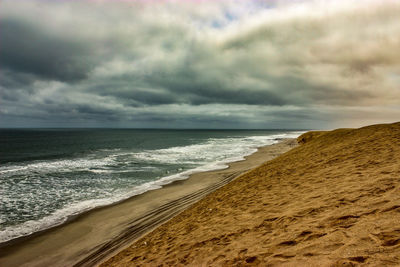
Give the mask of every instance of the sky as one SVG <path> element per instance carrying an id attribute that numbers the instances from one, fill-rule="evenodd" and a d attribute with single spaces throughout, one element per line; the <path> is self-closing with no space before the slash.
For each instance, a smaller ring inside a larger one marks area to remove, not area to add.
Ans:
<path id="1" fill-rule="evenodd" d="M 341 127 L 356 127 L 376 123 L 400 121 L 400 0 L 228 0 L 224 1 L 198 0 L 143 0 L 131 1 L 0 0 L 0 127 L 111 127 L 144 128 L 238 128 L 330 129 Z"/>

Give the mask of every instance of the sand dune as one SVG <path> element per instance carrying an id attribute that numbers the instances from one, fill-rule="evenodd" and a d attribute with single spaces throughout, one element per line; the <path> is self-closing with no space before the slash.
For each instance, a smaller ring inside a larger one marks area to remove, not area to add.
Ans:
<path id="1" fill-rule="evenodd" d="M 336 131 L 307 133 L 297 139 L 303 144 L 288 152 L 241 176 L 225 186 L 212 193 L 191 207 L 145 236 L 106 262 L 101 266 L 187 265 L 200 266 L 238 265 L 329 266 L 352 266 L 360 264 L 383 266 L 400 264 L 400 123 L 384 125 L 377 125 L 356 129 L 340 129 Z"/>

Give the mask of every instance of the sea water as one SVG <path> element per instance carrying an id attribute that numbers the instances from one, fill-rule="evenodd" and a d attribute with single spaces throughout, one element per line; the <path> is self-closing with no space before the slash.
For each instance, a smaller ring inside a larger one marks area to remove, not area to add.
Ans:
<path id="1" fill-rule="evenodd" d="M 274 144 L 283 138 L 295 138 L 302 132 L 281 130 L 147 130 L 125 129 L 4 129 L 0 131 L 0 242 L 4 242 L 12 239 L 46 229 L 64 222 L 70 217 L 99 206 L 108 205 L 162 186 L 176 180 L 186 179 L 191 173 L 227 168 L 227 163 L 242 160 L 244 156 L 254 153 L 258 147 Z"/>

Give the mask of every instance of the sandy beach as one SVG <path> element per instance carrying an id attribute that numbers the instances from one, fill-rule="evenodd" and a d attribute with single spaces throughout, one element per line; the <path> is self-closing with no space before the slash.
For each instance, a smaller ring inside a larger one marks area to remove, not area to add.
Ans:
<path id="1" fill-rule="evenodd" d="M 267 160 L 271 159 L 289 150 L 296 145 L 295 140 L 284 140 L 277 144 L 260 148 L 257 152 L 249 156 L 243 161 L 231 163 L 228 169 L 213 171 L 194 174 L 185 180 L 175 182 L 157 190 L 150 191 L 117 204 L 88 212 L 63 225 L 26 238 L 22 238 L 0 245 L 0 266 L 83 266 L 93 266 L 116 253 L 146 233 L 174 216 L 211 192 L 226 184 L 241 174 L 260 165 Z"/>
<path id="2" fill-rule="evenodd" d="M 134 243 L 101 265 L 105 267 L 112 266 L 243 266 L 251 265 L 270 266 L 346 266 L 366 265 L 371 266 L 399 266 L 400 259 L 400 122 L 395 124 L 375 125 L 357 129 L 341 129 L 328 132 L 315 132 L 307 133 L 297 139 L 301 145 L 278 157 L 242 175 L 228 184 L 210 194 L 167 222 Z"/>

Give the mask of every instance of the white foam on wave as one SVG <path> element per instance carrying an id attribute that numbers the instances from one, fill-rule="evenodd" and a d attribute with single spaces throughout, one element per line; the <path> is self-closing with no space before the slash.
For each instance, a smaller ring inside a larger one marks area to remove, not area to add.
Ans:
<path id="1" fill-rule="evenodd" d="M 229 159 L 237 155 L 246 155 L 258 147 L 271 144 L 272 141 L 282 138 L 291 138 L 299 136 L 295 133 L 285 133 L 268 136 L 253 136 L 241 138 L 234 137 L 230 138 L 224 138 L 220 139 L 216 138 L 212 138 L 203 143 L 185 146 L 180 146 L 163 149 L 145 151 L 133 154 L 132 153 L 131 157 L 140 160 L 144 160 L 157 163 L 170 164 L 174 164 L 178 163 L 185 164 L 192 164 L 207 163 L 211 161 L 216 161 Z"/>
<path id="2" fill-rule="evenodd" d="M 94 158 L 85 158 L 69 159 L 50 161 L 39 161 L 28 164 L 22 165 L 18 165 L 2 166 L 0 169 L 0 174 L 9 176 L 17 174 L 23 174 L 35 172 L 37 173 L 62 172 L 67 172 L 85 170 L 90 168 L 101 167 L 111 164 L 116 163 L 112 157 L 105 157 L 100 159 Z"/>
<path id="3" fill-rule="evenodd" d="M 209 163 L 183 172 L 168 176 L 163 177 L 160 179 L 153 182 L 152 183 L 160 186 L 168 184 L 178 180 L 182 180 L 186 179 L 191 175 L 195 173 L 217 170 L 225 169 L 229 167 L 229 163 L 240 161 L 245 159 L 245 157 L 250 155 L 256 152 L 260 146 L 272 145 L 278 143 L 280 139 L 291 138 L 295 138 L 299 136 L 302 132 L 294 132 L 290 133 L 287 133 L 268 136 L 255 136 L 247 137 L 244 139 L 255 141 L 259 144 L 245 147 L 248 149 L 242 151 L 243 153 L 238 155 L 229 157 L 222 160 Z M 229 146 L 233 145 L 230 142 Z"/>
<path id="4" fill-rule="evenodd" d="M 0 243 L 1 243 L 20 237 L 29 235 L 41 231 L 60 225 L 67 221 L 70 218 L 77 215 L 96 208 L 106 206 L 126 199 L 136 195 L 139 195 L 145 192 L 161 188 L 162 184 L 157 184 L 155 180 L 135 187 L 127 193 L 122 194 L 107 198 L 88 200 L 77 203 L 74 203 L 69 206 L 56 211 L 50 215 L 38 220 L 31 220 L 15 226 L 10 226 L 6 227 L 0 231 Z"/>
<path id="5" fill-rule="evenodd" d="M 195 163 L 200 166 L 179 173 L 167 176 L 133 187 L 127 192 L 122 192 L 111 197 L 106 198 L 86 200 L 77 203 L 73 203 L 68 206 L 58 210 L 47 216 L 41 219 L 33 221 L 27 221 L 19 225 L 6 227 L 0 230 L 0 243 L 3 242 L 50 228 L 61 224 L 67 221 L 71 217 L 92 209 L 98 207 L 109 205 L 148 191 L 158 189 L 165 185 L 175 181 L 187 179 L 192 174 L 206 171 L 217 170 L 227 168 L 229 163 L 242 160 L 247 156 L 256 152 L 258 147 L 273 144 L 284 138 L 295 138 L 303 132 L 291 132 L 266 136 L 254 136 L 239 138 L 235 137 L 231 138 L 211 139 L 203 143 L 199 144 L 133 153 L 118 153 L 110 155 L 102 159 L 96 159 L 74 160 L 74 162 L 67 160 L 52 162 L 40 162 L 20 167 L 20 169 L 14 168 L 14 171 L 45 168 L 49 171 L 53 169 L 62 168 L 69 170 L 74 168 L 85 169 L 95 173 L 110 172 L 110 170 L 104 169 L 89 169 L 95 167 L 102 167 L 106 164 L 115 163 L 115 158 L 121 156 L 128 156 L 145 161 L 168 164 L 181 163 L 185 164 Z M 153 169 L 153 166 L 145 166 L 141 168 Z M 7 168 L 1 168 L 1 171 L 7 171 Z"/>

